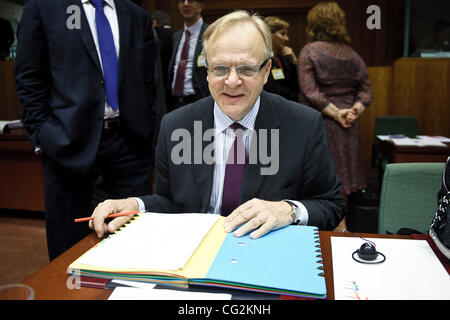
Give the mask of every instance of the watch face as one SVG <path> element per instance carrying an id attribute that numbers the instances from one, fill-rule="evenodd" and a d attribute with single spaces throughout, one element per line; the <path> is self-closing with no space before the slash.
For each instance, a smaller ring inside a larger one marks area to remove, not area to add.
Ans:
<path id="1" fill-rule="evenodd" d="M 295 207 L 294 210 L 294 214 L 293 212 L 294 218 L 294 223 L 297 224 L 300 222 L 300 211 L 298 207 Z"/>

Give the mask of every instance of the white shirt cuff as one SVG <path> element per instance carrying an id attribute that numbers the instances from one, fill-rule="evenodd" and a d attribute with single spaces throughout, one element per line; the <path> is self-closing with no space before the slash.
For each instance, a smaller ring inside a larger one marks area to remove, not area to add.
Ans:
<path id="1" fill-rule="evenodd" d="M 145 206 L 143 202 L 140 198 L 135 197 L 131 197 L 134 199 L 138 202 L 139 210 L 142 212 L 146 211 L 145 210 Z"/>

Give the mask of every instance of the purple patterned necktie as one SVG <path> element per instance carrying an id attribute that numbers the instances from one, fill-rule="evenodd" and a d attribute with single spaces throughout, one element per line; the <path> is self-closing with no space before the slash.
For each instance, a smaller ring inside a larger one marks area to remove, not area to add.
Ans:
<path id="1" fill-rule="evenodd" d="M 187 28 L 185 31 L 185 41 L 182 50 L 180 59 L 177 70 L 175 83 L 174 85 L 173 92 L 174 96 L 183 96 L 184 86 L 185 73 L 187 64 L 189 50 L 190 32 Z"/>
<path id="2" fill-rule="evenodd" d="M 222 203 L 222 216 L 228 216 L 239 205 L 239 201 L 245 170 L 245 164 L 247 156 L 243 140 L 243 126 L 238 123 L 234 123 L 229 127 L 234 130 L 236 136 L 228 154 L 226 167 L 224 181 Z"/>
<path id="3" fill-rule="evenodd" d="M 103 7 L 104 3 L 104 0 L 91 0 L 91 1 L 95 8 L 95 18 L 98 40 L 103 70 L 106 92 L 107 103 L 115 110 L 117 110 L 119 106 L 118 99 L 118 60 L 112 30 L 108 20 L 104 13 Z"/>

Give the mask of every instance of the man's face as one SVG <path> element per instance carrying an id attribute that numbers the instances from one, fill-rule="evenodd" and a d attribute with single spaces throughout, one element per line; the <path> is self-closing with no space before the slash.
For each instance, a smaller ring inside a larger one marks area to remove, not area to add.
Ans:
<path id="1" fill-rule="evenodd" d="M 183 1 L 181 0 L 179 2 L 178 0 L 178 5 L 179 11 L 185 20 L 193 21 L 197 21 L 200 18 L 203 7 L 203 2 L 188 0 Z"/>
<path id="2" fill-rule="evenodd" d="M 228 75 L 221 77 L 217 77 L 212 71 L 212 67 L 220 65 L 233 67 L 246 65 L 259 67 L 264 61 L 265 45 L 262 37 L 253 24 L 249 23 L 238 24 L 229 28 L 220 35 L 212 42 L 208 42 L 207 52 L 208 74 L 207 79 L 209 86 L 210 93 L 223 112 L 231 118 L 236 121 L 243 119 L 249 112 L 254 105 L 264 86 L 267 81 L 269 75 L 271 64 L 270 58 L 265 66 L 251 77 L 242 77 L 238 74 L 236 69 L 232 69 Z"/>

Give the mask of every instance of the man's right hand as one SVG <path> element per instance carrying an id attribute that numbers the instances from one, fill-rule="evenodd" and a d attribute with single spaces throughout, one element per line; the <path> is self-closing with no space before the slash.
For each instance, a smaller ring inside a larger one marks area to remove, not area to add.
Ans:
<path id="1" fill-rule="evenodd" d="M 127 212 L 134 211 L 139 209 L 138 203 L 135 199 L 131 198 L 126 199 L 110 200 L 106 200 L 98 205 L 95 209 L 92 215 L 93 220 L 89 221 L 89 228 L 94 229 L 98 237 L 99 238 L 103 237 L 106 233 L 110 233 L 114 232 L 127 222 L 130 221 L 133 215 L 129 215 L 118 217 L 112 220 L 108 223 L 105 222 L 105 220 L 109 214 Z"/>

